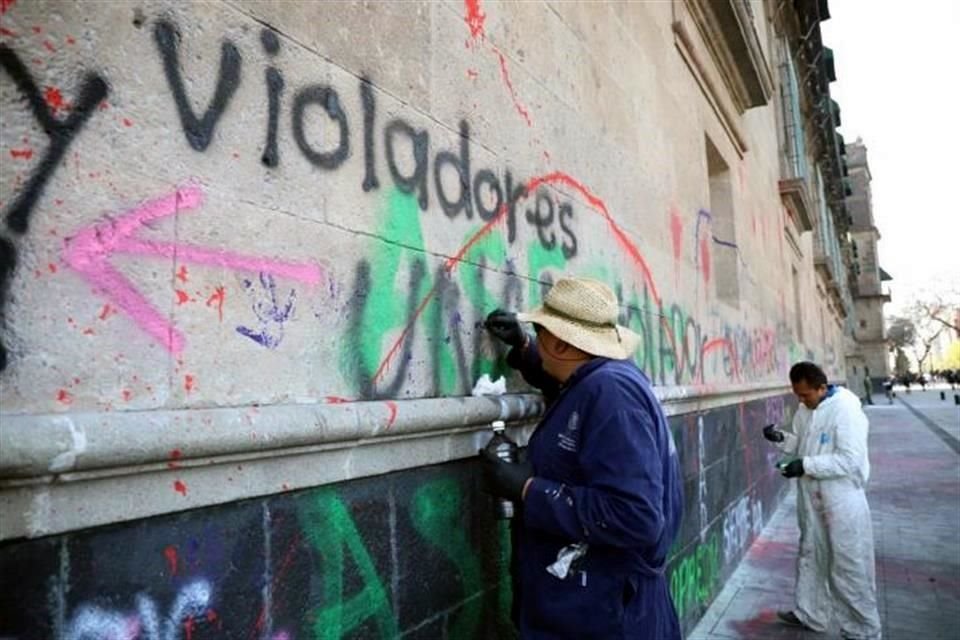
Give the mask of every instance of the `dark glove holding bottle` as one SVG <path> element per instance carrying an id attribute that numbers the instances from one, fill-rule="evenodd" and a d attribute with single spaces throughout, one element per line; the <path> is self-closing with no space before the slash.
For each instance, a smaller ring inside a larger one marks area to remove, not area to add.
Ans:
<path id="1" fill-rule="evenodd" d="M 483 471 L 486 490 L 490 493 L 517 502 L 521 502 L 524 488 L 527 482 L 533 475 L 532 463 L 526 462 L 509 463 L 502 460 L 494 453 L 482 448 L 479 453 Z"/>
<path id="2" fill-rule="evenodd" d="M 803 465 L 803 458 L 799 458 L 791 461 L 781 467 L 781 474 L 787 478 L 794 478 L 803 476 L 805 472 Z"/>
<path id="3" fill-rule="evenodd" d="M 778 443 L 783 442 L 785 438 L 783 433 L 777 429 L 775 424 L 770 424 L 763 428 L 763 434 L 764 438 L 771 442 Z"/>
<path id="4" fill-rule="evenodd" d="M 522 347 L 526 341 L 527 337 L 516 317 L 516 313 L 510 312 L 500 309 L 496 309 L 487 316 L 484 327 L 493 335 L 511 347 Z"/>

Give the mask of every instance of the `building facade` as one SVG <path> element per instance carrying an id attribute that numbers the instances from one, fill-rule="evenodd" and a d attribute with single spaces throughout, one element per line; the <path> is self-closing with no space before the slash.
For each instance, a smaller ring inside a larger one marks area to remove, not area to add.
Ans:
<path id="1" fill-rule="evenodd" d="M 874 221 L 870 183 L 872 179 L 867 159 L 867 149 L 860 138 L 853 143 L 846 145 L 846 161 L 850 191 L 847 200 L 847 208 L 852 220 L 850 231 L 852 242 L 853 271 L 851 280 L 854 300 L 853 327 L 852 333 L 854 345 L 853 358 L 848 357 L 848 374 L 851 380 L 851 387 L 861 392 L 855 383 L 869 381 L 871 391 L 882 391 L 882 383 L 891 373 L 889 362 L 890 358 L 885 328 L 883 305 L 891 300 L 889 290 L 882 284 L 892 278 L 880 267 L 878 245 L 881 235 Z"/>
<path id="2" fill-rule="evenodd" d="M 686 500 L 684 524 L 670 561 L 669 584 L 686 629 L 698 620 L 776 506 L 786 486 L 760 433 L 763 425 L 788 422 L 795 406 L 786 377 L 792 362 L 815 359 L 838 383 L 849 379 L 844 356 L 852 305 L 848 277 L 851 261 L 838 107 L 830 98 L 833 53 L 821 42 L 819 23 L 829 17 L 825 0 L 678 0 L 655 3 L 483 2 L 231 3 L 158 1 L 149 3 L 9 2 L 0 16 L 0 163 L 2 338 L 0 457 L 0 573 L 18 588 L 0 601 L 0 635 L 16 637 L 158 637 L 227 638 L 510 637 L 509 531 L 481 490 L 473 458 L 498 417 L 523 441 L 543 409 L 541 399 L 502 366 L 503 350 L 481 328 L 494 307 L 531 307 L 562 273 L 590 276 L 611 284 L 622 301 L 621 321 L 644 337 L 635 361 L 656 384 L 682 457 Z M 506 397 L 470 397 L 482 373 L 509 376 Z"/>

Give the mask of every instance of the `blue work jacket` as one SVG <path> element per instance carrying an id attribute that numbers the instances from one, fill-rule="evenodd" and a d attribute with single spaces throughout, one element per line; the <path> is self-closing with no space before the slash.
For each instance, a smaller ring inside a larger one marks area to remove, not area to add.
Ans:
<path id="1" fill-rule="evenodd" d="M 595 358 L 580 367 L 562 387 L 546 377 L 534 344 L 524 350 L 514 350 L 508 359 L 531 383 L 544 388 L 549 401 L 548 409 L 529 441 L 527 454 L 535 472 L 523 504 L 521 529 L 515 537 L 519 586 L 519 626 L 523 640 L 591 639 L 680 640 L 680 628 L 664 573 L 667 554 L 678 532 L 683 508 L 682 485 L 676 448 L 664 415 L 646 376 L 630 361 Z M 587 553 L 574 562 L 564 580 L 546 571 L 558 558 L 560 550 L 574 543 L 587 543 Z"/>

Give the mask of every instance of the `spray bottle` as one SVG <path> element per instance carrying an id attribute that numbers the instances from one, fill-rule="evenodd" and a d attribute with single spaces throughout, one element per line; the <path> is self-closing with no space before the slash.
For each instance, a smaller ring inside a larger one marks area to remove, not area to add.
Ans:
<path id="1" fill-rule="evenodd" d="M 519 446 L 504 433 L 505 423 L 501 420 L 496 420 L 491 425 L 494 435 L 485 447 L 486 451 L 492 453 L 505 462 L 515 463 L 517 459 Z M 511 519 L 514 515 L 514 505 L 512 501 L 502 498 L 496 498 L 496 518 L 501 519 Z"/>

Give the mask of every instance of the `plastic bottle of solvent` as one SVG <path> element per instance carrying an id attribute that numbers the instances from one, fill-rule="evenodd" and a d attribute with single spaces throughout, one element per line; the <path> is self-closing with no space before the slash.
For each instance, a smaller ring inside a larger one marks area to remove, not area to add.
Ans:
<path id="1" fill-rule="evenodd" d="M 517 461 L 519 446 L 505 434 L 505 423 L 501 420 L 496 420 L 491 425 L 494 435 L 486 446 L 487 450 L 506 462 L 513 463 Z M 496 498 L 496 518 L 501 519 L 511 519 L 514 515 L 514 505 L 512 501 L 501 498 Z"/>

